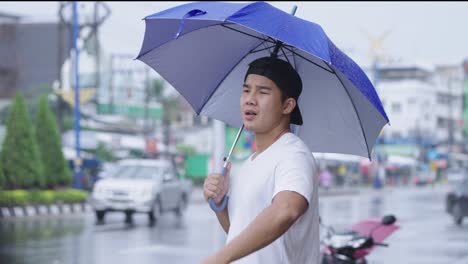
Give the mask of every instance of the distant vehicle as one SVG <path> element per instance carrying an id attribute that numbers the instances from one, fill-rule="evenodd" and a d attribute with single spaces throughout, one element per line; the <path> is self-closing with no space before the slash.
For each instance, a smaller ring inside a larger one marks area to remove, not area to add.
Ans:
<path id="1" fill-rule="evenodd" d="M 420 165 L 420 166 L 416 171 L 415 175 L 413 177 L 413 183 L 418 186 L 422 186 L 426 185 L 433 184 L 435 180 L 435 172 L 431 171 L 428 166 L 422 165 Z"/>
<path id="2" fill-rule="evenodd" d="M 446 212 L 452 216 L 454 221 L 456 225 L 461 225 L 463 221 L 463 218 L 468 216 L 468 171 L 461 168 L 451 169 L 448 172 L 448 178 L 450 189 L 446 194 L 445 205 Z"/>
<path id="3" fill-rule="evenodd" d="M 172 211 L 179 217 L 181 217 L 188 204 L 192 188 L 192 182 L 187 180 L 180 180 L 172 163 L 166 160 L 134 159 L 120 160 L 117 164 L 106 177 L 96 182 L 91 195 L 90 202 L 91 206 L 95 212 L 96 218 L 99 223 L 103 223 L 106 213 L 111 212 L 124 212 L 126 215 L 126 222 L 132 222 L 132 213 L 144 213 L 148 215 L 150 223 L 154 223 L 162 213 Z"/>
<path id="4" fill-rule="evenodd" d="M 103 162 L 100 168 L 98 175 L 97 174 L 98 179 L 102 179 L 108 177 L 106 176 L 112 175 L 113 169 L 114 171 L 117 166 L 117 164 L 116 163 L 108 162 Z"/>

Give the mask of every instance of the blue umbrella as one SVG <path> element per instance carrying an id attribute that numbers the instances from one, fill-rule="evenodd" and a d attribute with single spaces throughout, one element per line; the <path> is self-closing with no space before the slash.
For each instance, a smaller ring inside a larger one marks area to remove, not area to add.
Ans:
<path id="1" fill-rule="evenodd" d="M 294 16 L 263 2 L 242 3 L 198 2 L 178 6 L 145 17 L 146 28 L 143 43 L 137 59 L 153 68 L 185 98 L 197 114 L 202 115 L 222 121 L 233 127 L 242 127 L 239 100 L 241 94 L 244 77 L 249 63 L 259 57 L 276 56 L 291 63 L 302 78 L 303 90 L 298 102 L 303 118 L 303 126 L 292 125 L 293 130 L 308 146 L 314 152 L 342 153 L 370 157 L 375 142 L 381 130 L 389 121 L 374 87 L 364 72 L 355 62 L 336 47 L 319 25 Z"/>

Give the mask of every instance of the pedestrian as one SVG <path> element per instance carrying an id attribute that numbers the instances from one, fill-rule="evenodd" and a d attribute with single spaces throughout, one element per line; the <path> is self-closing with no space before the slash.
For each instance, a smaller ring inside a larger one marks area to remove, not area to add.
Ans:
<path id="1" fill-rule="evenodd" d="M 325 167 L 320 173 L 319 175 L 321 184 L 322 188 L 323 186 L 327 191 L 330 189 L 332 181 L 332 176 L 328 169 Z"/>
<path id="2" fill-rule="evenodd" d="M 220 224 L 227 234 L 226 245 L 213 255 L 204 260 L 202 264 L 217 263 L 258 264 L 269 263 L 296 264 L 319 263 L 318 178 L 315 161 L 311 152 L 302 140 L 291 132 L 290 124 L 302 125 L 302 116 L 297 104 L 302 88 L 302 80 L 291 64 L 284 60 L 272 57 L 262 57 L 251 62 L 244 78 L 243 90 L 240 100 L 241 115 L 245 128 L 255 133 L 256 151 L 244 161 L 234 177 L 229 179 L 230 163 L 227 168 L 226 178 L 219 174 L 209 174 L 204 183 L 204 196 L 207 201 L 211 196 L 219 206 L 225 194 L 229 195 L 228 206 L 216 214 Z"/>

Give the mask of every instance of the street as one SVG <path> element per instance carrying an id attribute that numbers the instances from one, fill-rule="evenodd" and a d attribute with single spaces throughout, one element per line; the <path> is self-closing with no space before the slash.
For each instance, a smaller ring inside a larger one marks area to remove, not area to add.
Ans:
<path id="1" fill-rule="evenodd" d="M 150 226 L 146 215 L 134 215 L 133 224 L 126 224 L 124 215 L 117 213 L 106 215 L 105 225 L 96 225 L 92 210 L 65 216 L 38 216 L 30 218 L 2 219 L 0 223 L 0 263 L 16 264 L 49 263 L 53 264 L 70 263 L 76 264 L 135 263 L 197 263 L 223 245 L 224 235 L 208 205 L 203 202 L 201 190 L 196 188 L 192 194 L 192 200 L 183 218 L 179 220 L 173 213 L 164 214 L 155 226 Z M 459 228 L 444 210 L 445 186 L 407 188 L 375 190 L 368 189 L 353 193 L 329 195 L 322 191 L 320 198 L 320 210 L 323 223 L 331 225 L 338 230 L 343 229 L 361 219 L 388 214 L 393 214 L 397 217 L 400 228 L 385 241 L 391 245 L 387 248 L 378 247 L 370 255 L 368 259 L 372 264 L 396 263 L 421 264 L 468 263 L 468 225 L 467 221 Z"/>

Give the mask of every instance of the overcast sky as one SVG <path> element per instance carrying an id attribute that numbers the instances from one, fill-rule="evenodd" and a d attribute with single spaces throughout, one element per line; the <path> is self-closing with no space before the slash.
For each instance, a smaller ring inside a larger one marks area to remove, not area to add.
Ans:
<path id="1" fill-rule="evenodd" d="M 299 7 L 295 16 L 320 24 L 329 37 L 336 45 L 359 63 L 368 61 L 370 57 L 370 43 L 368 35 L 372 38 L 378 38 L 388 32 L 387 36 L 382 43 L 383 53 L 388 59 L 442 64 L 449 63 L 461 63 L 463 59 L 468 58 L 468 2 L 268 2 L 289 13 L 295 4 Z M 174 6 L 182 4 L 182 2 L 104 2 L 112 9 L 112 14 L 104 23 L 101 28 L 100 39 L 104 48 L 108 52 L 127 53 L 137 55 L 141 46 L 145 25 L 141 18 L 146 16 Z M 57 21 L 58 2 L 0 2 L 0 12 L 6 12 L 24 16 L 26 20 L 41 21 Z M 83 6 L 82 15 L 89 11 L 89 7 Z M 90 2 L 81 4 L 91 6 Z"/>

